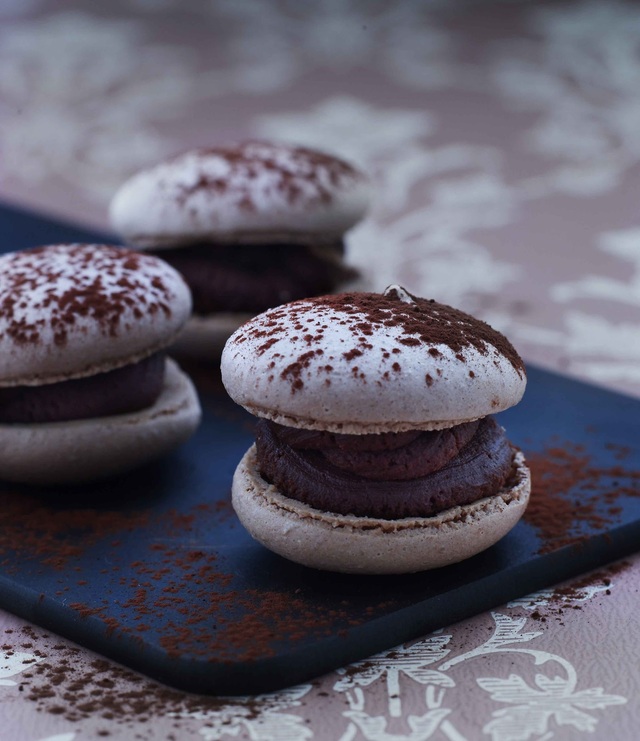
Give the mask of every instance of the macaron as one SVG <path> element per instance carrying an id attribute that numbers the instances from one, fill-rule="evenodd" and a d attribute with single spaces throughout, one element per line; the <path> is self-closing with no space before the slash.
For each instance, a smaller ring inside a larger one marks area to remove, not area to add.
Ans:
<path id="1" fill-rule="evenodd" d="M 508 533 L 523 515 L 530 495 L 530 474 L 521 451 L 512 445 L 493 415 L 519 402 L 526 388 L 526 372 L 522 359 L 507 339 L 484 322 L 451 307 L 412 295 L 401 287 L 392 285 L 382 294 L 353 292 L 298 300 L 262 313 L 238 329 L 225 344 L 221 362 L 223 383 L 233 400 L 258 417 L 256 440 L 238 464 L 232 484 L 232 503 L 241 522 L 255 539 L 283 557 L 314 568 L 347 573 L 382 574 L 417 572 L 459 562 L 488 548 Z"/>
<path id="2" fill-rule="evenodd" d="M 0 480 L 41 485 L 79 483 L 120 473 L 166 453 L 188 439 L 198 426 L 201 414 L 198 398 L 190 380 L 165 353 L 181 330 L 191 313 L 191 299 L 188 287 L 178 272 L 160 259 L 118 247 L 89 244 L 59 244 L 0 255 Z"/>
<path id="3" fill-rule="evenodd" d="M 363 218 L 369 205 L 370 185 L 366 175 L 346 161 L 326 153 L 307 148 L 265 141 L 251 141 L 232 146 L 192 150 L 137 173 L 123 184 L 115 194 L 110 205 L 111 227 L 133 248 L 156 253 L 180 271 L 192 290 L 194 315 L 179 338 L 179 352 L 202 357 L 218 356 L 226 338 L 243 322 L 266 309 L 295 299 L 332 292 L 357 277 L 356 271 L 345 263 L 344 235 Z"/>

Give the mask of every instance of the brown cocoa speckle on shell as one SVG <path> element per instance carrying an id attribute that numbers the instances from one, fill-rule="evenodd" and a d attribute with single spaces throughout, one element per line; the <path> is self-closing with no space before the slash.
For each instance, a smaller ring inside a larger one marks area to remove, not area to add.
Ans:
<path id="1" fill-rule="evenodd" d="M 234 146 L 210 148 L 201 148 L 176 156 L 167 163 L 177 162 L 187 157 L 192 158 L 199 168 L 199 174 L 192 183 L 178 185 L 175 195 L 178 202 L 184 205 L 195 195 L 204 194 L 233 196 L 235 203 L 240 210 L 253 213 L 258 210 L 263 191 L 275 192 L 288 204 L 295 207 L 310 208 L 330 205 L 334 200 L 337 190 L 364 179 L 363 175 L 346 161 L 332 155 L 305 147 L 258 140 L 249 140 Z M 167 179 L 162 186 L 166 190 L 174 187 L 174 183 Z M 209 163 L 216 163 L 215 174 L 208 174 Z"/>
<path id="2" fill-rule="evenodd" d="M 471 347 L 499 367 L 496 356 L 503 355 L 522 378 L 526 373 L 522 359 L 504 336 L 485 323 L 461 311 L 429 299 L 418 298 L 405 293 L 412 300 L 406 301 L 391 289 L 384 294 L 352 292 L 305 299 L 271 311 L 263 320 L 245 325 L 235 336 L 235 342 L 241 343 L 249 339 L 268 338 L 270 348 L 280 342 L 294 341 L 301 335 L 309 347 L 320 345 L 326 341 L 325 332 L 316 332 L 317 327 L 326 322 L 326 311 L 334 315 L 334 324 L 350 328 L 353 344 L 341 354 L 348 362 L 373 351 L 378 352 L 383 362 L 401 353 L 403 348 L 426 346 L 429 354 L 437 360 L 443 354 L 434 344 L 449 347 L 460 362 L 465 362 L 464 350 Z M 281 376 L 282 380 L 289 379 L 292 384 L 292 391 L 300 390 L 301 370 L 308 366 L 306 351 L 293 359 Z M 388 326 L 400 331 L 393 345 L 388 335 L 383 348 L 376 350 L 370 338 L 375 334 L 385 335 Z M 290 336 L 291 326 L 299 327 L 300 335 Z M 402 366 L 397 361 L 391 366 L 395 372 L 400 372 Z M 385 381 L 390 376 L 383 371 L 381 378 Z"/>
<path id="3" fill-rule="evenodd" d="M 158 275 L 149 280 L 141 276 L 155 262 L 154 258 L 121 248 L 105 245 L 65 244 L 40 247 L 2 256 L 2 277 L 0 281 L 0 318 L 5 326 L 5 334 L 17 345 L 40 344 L 45 328 L 52 333 L 54 345 L 66 346 L 69 334 L 81 319 L 90 320 L 105 335 L 115 337 L 126 324 L 126 317 L 130 315 L 135 319 L 142 318 L 142 308 L 151 315 L 160 311 L 170 317 L 173 295 L 168 287 Z"/>

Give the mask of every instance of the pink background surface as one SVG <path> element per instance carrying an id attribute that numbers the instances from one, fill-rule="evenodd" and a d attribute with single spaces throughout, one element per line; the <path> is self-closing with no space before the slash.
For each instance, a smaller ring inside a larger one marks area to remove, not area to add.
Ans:
<path id="1" fill-rule="evenodd" d="M 622 2 L 485 3 L 332 1 L 323 3 L 148 0 L 120 0 L 107 4 L 17 0 L 0 3 L 0 196 L 6 201 L 97 227 L 106 227 L 106 207 L 116 187 L 137 168 L 194 145 L 207 145 L 248 137 L 276 138 L 321 147 L 353 159 L 375 177 L 376 199 L 370 217 L 349 235 L 349 256 L 365 273 L 363 284 L 379 291 L 391 282 L 475 313 L 506 333 L 527 360 L 637 396 L 640 391 L 640 5 Z M 637 557 L 561 598 L 553 590 L 450 627 L 356 667 L 271 696 L 195 703 L 192 699 L 105 669 L 96 675 L 94 657 L 0 612 L 0 713 L 4 737 L 18 741 L 151 738 L 258 739 L 412 739 L 517 741 L 580 738 L 635 739 L 640 721 L 638 682 L 640 561 Z M 51 670 L 44 665 L 68 667 L 51 688 Z M 132 687 L 142 687 L 145 703 L 135 702 Z M 79 687 L 98 704 L 87 704 Z"/>

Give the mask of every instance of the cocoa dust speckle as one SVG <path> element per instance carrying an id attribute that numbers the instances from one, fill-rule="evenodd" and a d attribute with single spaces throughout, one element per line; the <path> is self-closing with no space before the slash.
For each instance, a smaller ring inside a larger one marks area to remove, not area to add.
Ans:
<path id="1" fill-rule="evenodd" d="M 529 504 L 523 519 L 535 528 L 541 540 L 539 553 L 546 553 L 568 545 L 580 545 L 591 531 L 604 532 L 619 520 L 620 502 L 624 497 L 640 497 L 640 470 L 622 465 L 625 460 L 620 448 L 616 449 L 619 455 L 616 464 L 604 466 L 596 463 L 594 457 L 585 446 L 567 441 L 555 441 L 540 451 L 527 453 L 527 460 L 532 476 L 532 490 Z"/>
<path id="2" fill-rule="evenodd" d="M 170 657 L 212 660 L 221 663 L 256 661 L 276 655 L 283 635 L 291 642 L 335 635 L 336 631 L 366 621 L 367 613 L 355 617 L 349 601 L 320 608 L 314 601 L 283 590 L 237 585 L 236 572 L 225 565 L 216 548 L 198 546 L 198 529 L 209 520 L 232 528 L 235 522 L 229 499 L 197 504 L 183 512 L 174 509 L 126 511 L 66 506 L 58 508 L 24 492 L 7 491 L 0 498 L 0 561 L 7 578 L 20 578 L 26 560 L 35 573 L 47 574 L 61 588 L 44 595 L 44 610 L 49 601 L 62 602 L 82 620 L 91 620 L 112 639 L 159 645 Z M 96 548 L 102 552 L 99 572 L 85 572 L 72 579 L 68 576 L 93 557 Z M 130 555 L 135 541 L 135 558 Z"/>
<path id="3" fill-rule="evenodd" d="M 0 260 L 0 329 L 17 345 L 35 345 L 52 340 L 56 346 L 66 346 L 71 332 L 80 332 L 79 326 L 94 325 L 105 335 L 115 337 L 127 321 L 142 319 L 143 313 L 151 315 L 161 312 L 171 316 L 172 292 L 159 275 L 155 259 L 132 251 L 105 245 L 65 244 L 41 247 L 5 255 Z"/>
<path id="4" fill-rule="evenodd" d="M 555 587 L 548 594 L 544 592 L 544 600 L 540 602 L 535 595 L 530 605 L 536 608 L 529 614 L 534 620 L 544 623 L 553 620 L 558 623 L 564 625 L 563 619 L 568 611 L 578 611 L 582 610 L 591 590 L 595 589 L 606 596 L 610 596 L 611 592 L 610 587 L 614 578 L 631 567 L 630 561 L 620 561 Z"/>
<path id="5" fill-rule="evenodd" d="M 210 196 L 217 199 L 223 198 L 234 203 L 238 210 L 250 213 L 260 211 L 265 200 L 278 199 L 293 208 L 314 208 L 331 204 L 340 189 L 349 187 L 363 180 L 364 176 L 344 160 L 316 150 L 272 142 L 252 140 L 231 147 L 201 148 L 173 157 L 160 171 L 167 173 L 159 184 L 159 189 L 172 196 L 187 210 L 193 197 Z M 181 180 L 179 175 L 182 165 L 190 169 L 191 177 Z"/>
<path id="6" fill-rule="evenodd" d="M 465 362 L 464 349 L 473 348 L 488 360 L 498 364 L 496 356 L 505 356 L 521 377 L 525 375 L 524 363 L 506 338 L 483 322 L 463 312 L 431 300 L 414 297 L 404 293 L 409 302 L 391 288 L 384 294 L 354 292 L 304 299 L 270 311 L 264 318 L 247 324 L 235 334 L 234 344 L 259 340 L 258 355 L 278 343 L 295 342 L 296 337 L 291 337 L 291 327 L 301 327 L 308 350 L 291 359 L 291 363 L 280 376 L 282 380 L 289 380 L 293 393 L 304 386 L 304 371 L 309 367 L 310 353 L 333 341 L 331 335 L 325 329 L 327 316 L 332 316 L 332 324 L 341 329 L 336 341 L 348 345 L 340 354 L 348 362 L 377 352 L 382 368 L 378 383 L 389 380 L 389 373 L 383 368 L 393 355 L 401 354 L 403 349 L 424 346 L 426 352 L 435 359 L 442 357 L 443 353 L 436 345 L 450 348 L 460 362 Z M 385 347 L 377 347 L 370 341 L 373 334 L 385 336 Z M 396 361 L 390 367 L 397 373 L 401 371 L 401 364 Z M 394 329 L 394 340 L 389 334 L 388 329 Z M 343 328 L 347 329 L 349 334 L 345 341 Z M 365 382 L 367 376 L 358 374 Z"/>

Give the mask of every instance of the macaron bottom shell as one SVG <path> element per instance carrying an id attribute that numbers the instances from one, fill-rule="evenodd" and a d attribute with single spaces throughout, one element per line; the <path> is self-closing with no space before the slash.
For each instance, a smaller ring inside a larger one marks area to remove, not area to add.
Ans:
<path id="1" fill-rule="evenodd" d="M 121 473 L 167 453 L 187 440 L 198 426 L 201 415 L 200 403 L 193 384 L 174 361 L 167 358 L 163 390 L 153 405 L 145 409 L 131 413 L 62 422 L 0 425 L 0 480 L 36 485 L 79 484 Z"/>
<path id="2" fill-rule="evenodd" d="M 287 559 L 316 569 L 346 573 L 379 575 L 410 573 L 437 568 L 459 562 L 479 553 L 497 542 L 515 526 L 524 513 L 529 499 L 531 487 L 530 473 L 521 452 L 515 453 L 516 483 L 509 488 L 464 506 L 456 506 L 431 517 L 384 520 L 323 512 L 284 495 L 260 476 L 254 444 L 246 453 L 236 469 L 232 487 L 232 502 L 239 519 L 251 535 L 264 546 Z"/>

